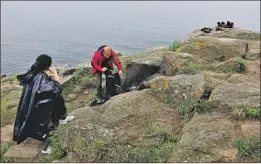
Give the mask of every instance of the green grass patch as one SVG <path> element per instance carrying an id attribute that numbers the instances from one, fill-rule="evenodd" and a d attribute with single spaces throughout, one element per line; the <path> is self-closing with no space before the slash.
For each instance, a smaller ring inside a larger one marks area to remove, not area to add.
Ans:
<path id="1" fill-rule="evenodd" d="M 240 108 L 236 108 L 232 111 L 232 115 L 234 119 L 239 120 L 244 120 L 246 117 L 246 112 L 245 114 L 244 109 Z"/>
<path id="2" fill-rule="evenodd" d="M 93 135 L 83 136 L 82 135 L 76 136 L 74 140 L 67 146 L 68 150 L 74 154 L 75 159 L 77 159 L 77 162 L 100 163 L 100 162 L 105 163 L 138 163 L 142 162 L 143 163 L 166 162 L 171 153 L 171 151 L 177 140 L 177 137 L 173 136 L 169 127 L 154 126 L 154 127 L 150 129 L 149 135 L 143 138 L 153 139 L 153 144 L 148 144 L 139 142 L 139 144 L 134 145 L 125 140 L 123 141 L 119 138 L 112 139 L 100 136 Z"/>
<path id="3" fill-rule="evenodd" d="M 174 41 L 168 48 L 169 52 L 170 51 L 176 52 L 178 48 L 182 47 L 181 46 L 181 45 L 178 41 Z"/>
<path id="4" fill-rule="evenodd" d="M 65 150 L 61 147 L 59 139 L 59 133 L 56 129 L 56 131 L 52 131 L 51 134 L 50 138 L 51 142 L 50 147 L 51 145 L 52 151 L 51 149 L 51 154 L 45 155 L 47 156 L 42 156 L 34 161 L 34 162 L 41 163 L 53 163 L 51 162 L 59 160 L 61 159 L 67 155 Z"/>
<path id="5" fill-rule="evenodd" d="M 150 137 L 158 138 L 159 139 L 158 143 L 169 142 L 177 142 L 178 138 L 177 136 L 173 135 L 172 130 L 171 132 L 171 127 L 169 127 L 163 126 L 165 127 L 159 126 L 153 126 L 151 129 L 152 132 L 149 134 L 149 138 Z"/>
<path id="6" fill-rule="evenodd" d="M 1 78 L 1 83 L 7 83 L 14 84 L 18 84 L 19 83 L 17 79 L 16 78 L 17 74 L 12 75 L 8 76 L 7 76 L 3 78 Z"/>
<path id="7" fill-rule="evenodd" d="M 166 104 L 175 109 L 178 109 L 179 114 L 182 118 L 186 120 L 191 118 L 195 113 L 202 113 L 206 112 L 211 111 L 213 107 L 209 101 L 194 97 L 180 98 L 173 98 L 174 95 L 172 94 L 175 94 L 173 89 L 152 88 L 151 88 L 151 94 Z"/>
<path id="8" fill-rule="evenodd" d="M 218 72 L 227 73 L 234 73 L 236 70 L 237 69 L 231 66 L 224 66 L 220 68 L 219 67 Z"/>
<path id="9" fill-rule="evenodd" d="M 6 125 L 12 121 L 14 120 L 16 113 L 16 108 L 19 102 L 22 90 L 11 90 L 3 96 L 1 96 L 1 126 L 5 126 Z"/>
<path id="10" fill-rule="evenodd" d="M 193 75 L 201 71 L 202 70 L 202 66 L 200 64 L 191 62 L 186 63 L 180 70 L 179 70 L 177 74 L 186 74 Z"/>
<path id="11" fill-rule="evenodd" d="M 0 157 L 2 157 L 12 145 L 11 143 L 7 142 L 1 142 L 1 150 L 0 155 L 1 153 Z"/>
<path id="12" fill-rule="evenodd" d="M 202 100 L 195 98 L 189 98 L 180 103 L 180 105 L 178 107 L 178 111 L 182 118 L 185 119 L 189 119 L 196 113 L 204 113 L 210 111 L 211 111 L 212 107 L 210 103 L 208 101 Z"/>
<path id="13" fill-rule="evenodd" d="M 51 134 L 50 140 L 51 138 L 51 143 L 52 151 L 50 155 L 54 160 L 58 160 L 63 158 L 66 154 L 66 151 L 61 147 L 59 139 L 59 132 L 57 131 L 53 131 Z"/>
<path id="14" fill-rule="evenodd" d="M 13 162 L 11 158 L 5 158 L 7 157 L 3 158 L 3 156 L 8 150 L 12 145 L 12 143 L 8 142 L 1 142 L 1 146 L 0 159 L 1 159 L 0 162 L 5 163 L 12 163 Z"/>
<path id="15" fill-rule="evenodd" d="M 260 119 L 260 108 L 247 108 L 245 109 L 246 117 L 256 119 Z"/>
<path id="16" fill-rule="evenodd" d="M 173 145 L 173 143 L 168 142 L 160 144 L 151 146 L 132 146 L 124 144 L 114 143 L 105 144 L 100 150 L 95 161 L 96 162 L 102 162 L 123 163 L 161 163 L 166 162 L 171 152 Z"/>
<path id="17" fill-rule="evenodd" d="M 9 158 L 5 157 L 3 158 L 1 158 L 0 162 L 3 163 L 13 163 L 13 160 L 12 159 L 8 157 Z"/>
<path id="18" fill-rule="evenodd" d="M 236 61 L 237 59 L 237 63 L 225 65 L 223 66 L 221 66 L 217 68 L 216 69 L 217 72 L 228 73 L 242 73 L 246 72 L 247 68 L 246 65 L 246 61 L 241 58 L 237 58 Z"/>
<path id="19" fill-rule="evenodd" d="M 260 162 L 260 136 L 253 136 L 249 137 L 242 137 L 236 140 L 235 142 L 235 146 L 238 150 L 238 157 L 241 158 L 245 158 L 247 157 L 252 159 L 256 162 Z"/>
<path id="20" fill-rule="evenodd" d="M 65 102 L 67 109 L 67 113 L 69 113 L 74 110 L 80 108 L 84 107 L 85 105 L 95 98 L 96 91 L 95 89 L 91 89 L 91 91 L 90 89 L 88 95 L 84 96 L 77 96 L 79 97 L 74 100 L 67 102 Z"/>
<path id="21" fill-rule="evenodd" d="M 238 34 L 238 39 L 255 40 L 260 40 L 260 33 L 252 32 L 242 32 Z"/>
<path id="22" fill-rule="evenodd" d="M 260 108 L 257 108 L 242 106 L 235 108 L 232 113 L 232 117 L 233 115 L 234 119 L 239 120 L 243 120 L 247 118 L 254 119 L 260 119 Z"/>
<path id="23" fill-rule="evenodd" d="M 73 75 L 73 77 L 71 81 L 66 85 L 64 86 L 63 91 L 65 93 L 78 93 L 82 90 L 88 88 L 96 87 L 95 86 L 95 79 L 91 72 L 86 68 L 79 68 L 81 69 L 77 69 Z"/>

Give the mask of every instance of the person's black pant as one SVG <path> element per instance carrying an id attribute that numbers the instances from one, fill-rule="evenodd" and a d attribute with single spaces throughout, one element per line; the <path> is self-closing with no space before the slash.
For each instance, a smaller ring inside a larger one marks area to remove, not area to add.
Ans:
<path id="1" fill-rule="evenodd" d="M 100 99 L 104 99 L 104 95 L 105 96 L 103 93 L 102 86 L 102 72 L 96 72 L 94 76 L 95 76 L 95 81 L 97 89 L 96 96 L 96 97 Z M 105 71 L 105 72 L 106 80 L 108 75 L 109 75 L 109 71 Z"/>
<path id="2" fill-rule="evenodd" d="M 53 122 L 54 128 L 56 128 L 59 124 L 59 120 L 64 120 L 67 116 L 67 109 L 65 105 L 65 102 L 62 96 L 61 95 L 58 97 L 57 98 L 54 105 L 54 111 L 52 120 Z"/>
<path id="3" fill-rule="evenodd" d="M 48 133 L 45 138 L 44 142 L 45 144 L 43 150 L 46 151 L 49 145 L 50 146 L 51 145 L 50 134 L 51 133 Z"/>

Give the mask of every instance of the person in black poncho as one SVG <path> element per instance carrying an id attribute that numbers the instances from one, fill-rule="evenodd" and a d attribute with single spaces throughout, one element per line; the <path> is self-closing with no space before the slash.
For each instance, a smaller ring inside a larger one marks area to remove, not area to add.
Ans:
<path id="1" fill-rule="evenodd" d="M 49 138 L 49 133 L 53 130 L 60 124 L 65 124 L 70 121 L 74 120 L 74 116 L 67 116 L 66 108 L 63 97 L 61 95 L 62 90 L 59 81 L 59 77 L 55 67 L 50 64 L 52 64 L 52 60 L 50 56 L 44 54 L 37 57 L 35 62 L 27 73 L 16 76 L 20 83 L 23 87 L 22 95 L 21 96 L 16 115 L 13 134 L 13 140 L 20 144 L 29 137 L 45 142 L 45 146 L 41 153 L 51 153 L 50 143 Z M 46 70 L 49 70 L 53 75 L 54 79 L 47 75 Z"/>

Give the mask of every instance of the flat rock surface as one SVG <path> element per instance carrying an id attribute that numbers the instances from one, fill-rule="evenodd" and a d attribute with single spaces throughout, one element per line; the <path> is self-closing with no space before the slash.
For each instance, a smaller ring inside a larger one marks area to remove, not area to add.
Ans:
<path id="1" fill-rule="evenodd" d="M 3 127 L 1 127 L 1 142 L 8 141 L 6 142 L 11 142 L 12 141 L 13 131 L 13 125 L 7 125 Z"/>
<path id="2" fill-rule="evenodd" d="M 27 162 L 31 161 L 31 160 L 36 158 L 39 153 L 41 153 L 41 151 L 43 147 L 43 143 L 33 139 L 28 139 L 22 143 L 18 145 L 14 145 L 8 149 L 8 150 L 3 156 L 3 158 L 12 158 L 14 162 L 17 161 L 22 161 Z"/>

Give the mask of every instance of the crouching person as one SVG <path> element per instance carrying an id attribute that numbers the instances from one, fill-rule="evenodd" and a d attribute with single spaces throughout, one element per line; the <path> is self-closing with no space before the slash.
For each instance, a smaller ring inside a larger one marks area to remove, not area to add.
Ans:
<path id="1" fill-rule="evenodd" d="M 52 60 L 50 56 L 46 55 L 40 55 L 27 73 L 16 76 L 20 83 L 23 87 L 22 95 L 21 96 L 16 115 L 13 134 L 13 140 L 19 144 L 25 140 L 30 137 L 46 143 L 41 153 L 51 153 L 50 143 L 49 138 L 49 133 L 53 130 L 60 124 L 65 124 L 70 121 L 74 120 L 74 116 L 67 116 L 66 109 L 63 97 L 61 95 L 62 90 L 59 81 L 59 77 L 55 67 L 51 66 Z M 49 70 L 53 75 L 53 79 L 47 75 L 46 70 Z"/>
<path id="2" fill-rule="evenodd" d="M 104 99 L 102 91 L 102 74 L 104 73 L 107 80 L 108 75 L 113 71 L 113 62 L 117 67 L 120 75 L 121 73 L 122 75 L 122 66 L 120 61 L 116 53 L 109 47 L 105 45 L 104 45 L 100 47 L 95 52 L 91 62 L 92 68 L 92 72 L 94 75 L 96 80 L 97 90 L 96 97 L 97 103 L 101 103 L 105 100 L 102 99 Z"/>

